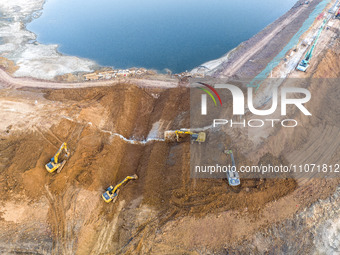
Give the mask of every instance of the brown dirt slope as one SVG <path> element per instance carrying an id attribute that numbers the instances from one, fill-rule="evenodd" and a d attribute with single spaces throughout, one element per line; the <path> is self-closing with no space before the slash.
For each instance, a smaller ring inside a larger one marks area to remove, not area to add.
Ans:
<path id="1" fill-rule="evenodd" d="M 114 134 L 117 133 L 129 139 L 144 140 L 150 135 L 162 137 L 164 130 L 189 127 L 189 92 L 187 88 L 180 88 L 164 90 L 156 89 L 143 89 L 133 86 L 124 84 L 113 87 L 77 89 L 43 90 L 46 100 L 64 103 L 68 106 L 63 110 L 65 115 L 59 123 L 52 125 L 48 130 L 37 125 L 34 129 L 6 133 L 1 140 L 1 164 L 0 194 L 5 205 L 13 200 L 15 196 L 21 196 L 17 203 L 30 200 L 33 204 L 43 200 L 48 211 L 46 218 L 46 234 L 53 239 L 52 248 L 53 252 L 72 253 L 79 250 L 87 254 L 108 251 L 123 247 L 134 234 L 144 233 L 145 224 L 150 221 L 161 225 L 174 218 L 183 215 L 203 216 L 211 212 L 215 213 L 232 209 L 241 210 L 246 209 L 255 213 L 265 204 L 289 193 L 295 189 L 295 182 L 291 180 L 274 181 L 252 180 L 245 180 L 239 190 L 233 190 L 222 180 L 191 180 L 189 170 L 190 156 L 188 143 L 170 144 L 160 141 L 155 141 L 144 144 L 130 144 Z M 72 155 L 60 174 L 49 174 L 43 167 L 63 141 L 67 141 Z M 99 198 L 105 188 L 135 173 L 140 177 L 137 181 L 133 181 L 124 187 L 116 204 L 106 204 Z M 112 233 L 112 237 L 107 236 L 108 230 L 104 227 L 114 223 L 122 228 Z M 119 203 L 124 203 L 133 212 L 123 210 Z M 95 245 L 102 236 L 104 244 L 100 248 Z M 127 223 L 125 218 L 129 219 L 130 228 L 124 227 Z M 157 218 L 152 217 L 156 212 Z"/>
<path id="2" fill-rule="evenodd" d="M 241 187 L 234 189 L 228 186 L 225 180 L 190 179 L 190 146 L 188 142 L 178 143 L 166 143 L 160 140 L 143 143 L 147 138 L 162 138 L 164 130 L 182 128 L 190 125 L 188 88 L 177 87 L 165 90 L 158 88 L 141 88 L 133 85 L 121 84 L 113 86 L 72 89 L 38 89 L 30 93 L 43 93 L 46 101 L 56 105 L 60 120 L 52 123 L 49 127 L 41 123 L 26 129 L 8 129 L 0 135 L 0 180 L 1 214 L 0 227 L 5 231 L 0 236 L 0 249 L 1 253 L 80 254 L 164 254 L 221 252 L 230 241 L 241 242 L 260 229 L 290 217 L 314 201 L 333 192 L 339 180 L 305 181 L 290 179 L 242 179 Z M 305 125 L 290 132 L 280 129 L 265 141 L 252 162 L 242 152 L 235 142 L 233 149 L 238 163 L 243 165 L 273 162 L 278 164 L 303 159 L 307 152 L 310 157 L 330 158 L 334 162 L 339 159 L 338 140 L 339 122 L 337 116 L 338 87 L 336 83 L 328 83 L 315 80 L 309 85 L 312 92 L 318 91 L 320 98 L 308 106 L 316 117 L 311 120 L 293 113 Z M 71 156 L 61 173 L 49 174 L 43 167 L 63 141 L 67 142 L 71 151 Z M 333 63 L 339 59 L 339 53 L 331 50 L 320 63 L 314 76 L 318 78 L 326 76 L 339 77 L 339 66 Z M 130 182 L 122 188 L 116 203 L 106 204 L 100 197 L 105 188 L 135 173 L 139 176 L 138 180 Z M 231 144 L 233 140 L 227 135 L 222 138 L 208 132 L 209 143 Z M 328 144 L 319 147 L 312 142 L 319 133 L 323 138 L 335 133 L 333 140 L 320 139 Z"/>

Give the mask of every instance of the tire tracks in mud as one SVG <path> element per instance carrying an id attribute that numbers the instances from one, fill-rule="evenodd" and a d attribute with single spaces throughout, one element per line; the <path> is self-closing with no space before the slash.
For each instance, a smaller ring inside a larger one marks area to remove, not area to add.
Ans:
<path id="1" fill-rule="evenodd" d="M 155 235 L 156 231 L 166 224 L 168 222 L 174 219 L 179 212 L 178 209 L 173 209 L 169 212 L 168 210 L 164 210 L 158 213 L 157 215 L 138 226 L 137 230 L 133 233 L 127 241 L 119 250 L 116 254 L 122 254 L 140 252 L 141 247 L 145 239 Z M 104 254 L 113 254 L 111 253 L 101 253 Z M 143 236 L 138 239 L 137 238 L 141 235 Z M 150 252 L 151 248 L 150 249 L 146 252 Z"/>
<path id="2" fill-rule="evenodd" d="M 78 188 L 66 188 L 56 195 L 52 194 L 49 188 L 50 183 L 44 185 L 45 195 L 50 206 L 50 219 L 49 221 L 52 226 L 53 232 L 55 236 L 53 240 L 53 252 L 56 254 L 74 254 L 75 250 L 74 244 L 77 238 L 75 232 L 76 224 L 76 218 L 72 216 L 69 220 L 66 214 L 69 210 L 74 214 L 76 209 L 76 205 L 77 195 L 80 189 Z M 34 126 L 33 130 L 38 133 L 41 137 L 56 149 L 59 149 L 60 144 L 62 143 L 62 139 L 57 136 L 50 128 L 42 130 L 41 128 Z M 78 142 L 83 132 L 86 125 L 75 125 L 65 140 L 73 141 L 71 147 L 75 146 Z"/>
<path id="3" fill-rule="evenodd" d="M 117 85 L 123 82 L 131 82 L 138 85 L 140 87 L 148 87 L 163 88 L 165 89 L 178 87 L 178 80 L 172 80 L 166 81 L 162 80 L 140 79 L 132 78 L 124 80 L 104 80 L 92 82 L 86 82 L 66 83 L 43 80 L 25 77 L 20 78 L 18 77 L 13 77 L 0 68 L 0 82 L 5 88 L 10 89 L 14 89 L 26 87 L 37 88 L 51 88 L 55 89 L 70 88 L 76 88 L 97 87 Z"/>
<path id="4" fill-rule="evenodd" d="M 77 218 L 68 217 L 69 210 L 74 211 L 76 206 L 77 191 L 68 185 L 62 190 L 58 191 L 58 194 L 52 194 L 54 190 L 53 183 L 54 181 L 50 179 L 50 183 L 44 185 L 45 195 L 47 198 L 50 206 L 49 213 L 51 218 L 49 220 L 52 226 L 55 237 L 53 241 L 53 252 L 61 254 L 72 254 L 77 248 L 73 245 L 77 239 L 75 232 Z M 77 149 L 77 145 L 82 136 L 83 131 L 87 127 L 93 126 L 94 130 L 90 132 L 100 132 L 107 133 L 110 138 L 117 137 L 126 143 L 138 145 L 146 145 L 153 142 L 165 142 L 163 138 L 158 138 L 160 135 L 160 130 L 151 128 L 145 139 L 127 138 L 120 134 L 108 130 L 102 129 L 96 125 L 90 122 L 82 121 L 66 116 L 61 116 L 65 121 L 58 126 L 53 126 L 47 130 L 42 130 L 38 128 L 36 130 L 46 141 L 55 148 L 58 148 L 56 144 L 57 142 L 62 140 L 68 142 L 70 148 Z M 100 231 L 97 244 L 90 250 L 97 252 L 105 251 L 111 244 L 113 236 L 115 232 L 112 228 L 115 227 L 118 220 L 118 214 L 115 221 L 115 219 L 109 223 L 108 228 L 104 226 L 104 229 Z M 150 220 L 141 226 L 139 226 L 137 231 L 129 242 L 144 232 L 145 227 L 150 230 L 153 226 L 148 226 Z M 150 118 L 148 122 L 152 124 L 154 122 L 154 118 Z M 163 128 L 167 126 L 160 122 L 160 127 Z M 162 224 L 166 223 L 168 219 L 165 219 Z M 67 129 L 67 133 L 64 132 L 63 128 Z M 55 133 L 58 134 L 57 140 Z M 56 129 L 62 126 L 62 129 Z M 161 116 L 166 113 L 162 112 Z"/>
<path id="5" fill-rule="evenodd" d="M 34 131 L 38 132 L 41 137 L 51 145 L 55 148 L 59 150 L 60 144 L 62 144 L 62 142 L 58 137 L 54 135 L 52 131 L 49 129 L 45 129 L 45 134 L 44 133 L 42 129 L 37 126 L 35 126 L 33 127 L 33 131 Z M 54 142 L 51 142 L 52 139 L 47 138 L 46 135 L 44 135 L 47 134 L 47 133 L 51 135 L 54 139 L 55 140 L 59 141 L 59 147 L 58 145 L 53 143 Z"/>
<path id="6" fill-rule="evenodd" d="M 46 197 L 48 200 L 50 207 L 50 211 L 53 215 L 51 223 L 54 223 L 55 232 L 55 239 L 53 239 L 53 249 L 56 254 L 74 254 L 75 249 L 74 244 L 76 240 L 76 235 L 75 231 L 76 223 L 73 217 L 71 221 L 67 218 L 66 212 L 70 209 L 74 214 L 76 207 L 77 194 L 79 191 L 79 189 L 67 189 L 63 193 L 56 196 L 51 193 L 47 184 L 44 185 L 46 193 Z"/>

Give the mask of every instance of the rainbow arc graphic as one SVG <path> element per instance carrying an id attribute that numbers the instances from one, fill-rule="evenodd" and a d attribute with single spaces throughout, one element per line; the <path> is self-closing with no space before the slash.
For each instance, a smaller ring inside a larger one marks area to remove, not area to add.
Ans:
<path id="1" fill-rule="evenodd" d="M 202 85 L 203 85 L 211 90 L 217 97 L 219 101 L 221 106 L 222 106 L 222 102 L 220 97 L 218 93 L 215 89 L 215 88 L 210 85 L 207 84 L 202 82 L 197 82 Z M 197 87 L 207 93 L 212 99 L 215 105 L 216 107 L 217 105 L 217 103 L 214 96 L 213 95 L 210 91 L 204 88 L 200 87 Z"/>
<path id="2" fill-rule="evenodd" d="M 210 96 L 213 101 L 215 105 L 216 106 L 217 106 L 217 102 L 213 94 L 208 90 L 209 89 L 214 93 L 218 99 L 221 106 L 222 106 L 222 101 L 218 93 L 215 89 L 215 88 L 208 84 L 201 82 L 197 82 L 200 84 L 204 86 L 207 88 L 204 88 L 200 87 L 196 87 L 199 89 L 203 91 Z M 202 115 L 206 115 L 207 113 L 207 102 L 206 95 L 204 94 L 202 95 L 201 106 L 201 113 Z"/>

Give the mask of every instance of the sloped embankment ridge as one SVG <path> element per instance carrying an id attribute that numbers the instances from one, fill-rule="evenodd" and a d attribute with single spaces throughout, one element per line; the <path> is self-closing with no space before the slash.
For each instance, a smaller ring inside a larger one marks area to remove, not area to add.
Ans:
<path id="1" fill-rule="evenodd" d="M 339 250 L 338 218 L 339 206 L 339 179 L 307 179 L 297 175 L 290 178 L 277 180 L 243 179 L 241 188 L 233 189 L 223 180 L 190 179 L 189 166 L 190 158 L 189 141 L 177 144 L 166 143 L 162 140 L 164 130 L 188 127 L 190 123 L 189 108 L 189 89 L 184 87 L 164 88 L 138 87 L 131 84 L 117 84 L 103 87 L 50 89 L 28 88 L 14 89 L 9 86 L 1 92 L 2 122 L 0 126 L 0 204 L 0 253 L 68 254 L 170 254 L 281 253 L 319 253 L 336 254 Z M 251 155 L 252 147 L 247 147 L 248 152 L 238 146 L 249 144 L 242 135 L 238 137 L 237 144 L 226 134 L 217 141 L 217 146 L 232 143 L 238 163 L 243 165 L 269 161 L 279 163 L 302 162 L 308 158 L 338 162 L 340 157 L 338 101 L 340 91 L 337 83 L 322 82 L 319 78 L 339 77 L 339 40 L 326 53 L 315 68 L 312 81 L 306 85 L 313 95 L 319 95 L 306 106 L 313 112 L 313 118 L 306 118 L 297 111 L 291 114 L 303 125 L 291 131 L 279 129 L 257 146 L 256 155 Z M 49 174 L 43 167 L 63 141 L 68 142 L 72 156 L 60 174 Z M 139 179 L 131 182 L 122 189 L 116 203 L 106 204 L 100 197 L 105 188 L 131 174 L 138 174 Z"/>
<path id="2" fill-rule="evenodd" d="M 171 144 L 162 141 L 164 130 L 189 127 L 189 90 L 185 88 L 160 89 L 156 88 L 140 88 L 132 85 L 123 84 L 109 87 L 100 87 L 76 89 L 24 89 L 12 91 L 11 98 L 21 95 L 26 104 L 32 106 L 36 118 L 41 113 L 43 121 L 33 122 L 31 112 L 21 118 L 28 121 L 2 130 L 1 149 L 0 195 L 2 204 L 0 225 L 5 230 L 0 237 L 0 251 L 5 252 L 25 252 L 71 254 L 78 252 L 84 254 L 110 252 L 119 250 L 123 253 L 137 250 L 149 252 L 148 242 L 169 222 L 176 222 L 185 215 L 193 218 L 230 210 L 241 211 L 245 210 L 254 216 L 267 203 L 290 193 L 296 188 L 295 180 L 245 180 L 241 188 L 237 190 L 231 189 L 224 180 L 207 181 L 190 179 L 189 166 L 190 162 L 189 143 Z M 55 152 L 63 141 L 67 142 L 71 151 L 71 156 L 61 174 L 50 174 L 44 169 L 44 165 Z M 100 197 L 105 188 L 136 172 L 140 178 L 125 186 L 116 204 L 106 204 Z M 17 113 L 9 110 L 7 115 L 8 119 L 17 118 Z M 145 245 L 142 237 L 150 236 Z M 32 99 L 42 97 L 37 103 Z M 243 155 L 238 155 L 241 161 Z"/>

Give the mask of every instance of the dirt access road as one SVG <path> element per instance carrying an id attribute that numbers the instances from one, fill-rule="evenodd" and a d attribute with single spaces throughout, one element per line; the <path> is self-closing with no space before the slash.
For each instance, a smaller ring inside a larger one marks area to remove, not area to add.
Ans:
<path id="1" fill-rule="evenodd" d="M 304 6 L 300 8 L 292 15 L 283 20 L 275 29 L 252 47 L 235 61 L 232 63 L 233 64 L 220 74 L 221 77 L 229 77 L 233 75 L 247 62 L 256 54 L 261 50 L 279 33 L 286 27 L 290 24 L 295 21 L 295 20 L 307 7 L 308 6 Z"/>
<path id="2" fill-rule="evenodd" d="M 15 78 L 8 74 L 4 70 L 0 69 L 0 86 L 4 88 L 20 88 L 24 87 L 39 88 L 53 88 L 57 89 L 68 88 L 80 88 L 91 87 L 110 86 L 121 83 L 125 82 L 129 82 L 141 87 L 154 87 L 169 88 L 173 88 L 178 86 L 178 81 L 174 79 L 169 81 L 156 80 L 144 79 L 137 79 L 131 78 L 119 80 L 104 80 L 93 82 L 64 83 L 33 79 L 34 78 Z"/>

